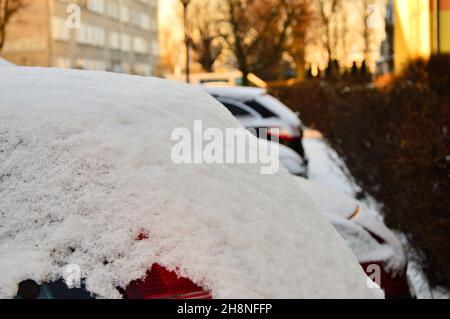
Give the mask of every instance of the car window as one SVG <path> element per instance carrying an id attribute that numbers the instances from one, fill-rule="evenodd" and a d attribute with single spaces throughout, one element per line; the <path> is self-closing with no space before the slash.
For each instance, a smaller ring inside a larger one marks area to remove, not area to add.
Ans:
<path id="1" fill-rule="evenodd" d="M 245 102 L 245 104 L 253 109 L 257 112 L 264 118 L 278 117 L 277 116 L 277 115 L 265 107 L 260 103 L 254 100 L 250 100 L 250 101 Z"/>
<path id="2" fill-rule="evenodd" d="M 25 280 L 19 284 L 18 293 L 15 299 L 95 299 L 86 289 L 84 283 L 81 283 L 80 288 L 69 288 L 63 280 L 59 280 L 54 282 L 45 283 L 41 285 L 38 284 L 32 280 Z"/>
<path id="3" fill-rule="evenodd" d="M 251 114 L 242 108 L 238 106 L 228 103 L 223 103 L 226 108 L 235 116 L 251 116 Z"/>

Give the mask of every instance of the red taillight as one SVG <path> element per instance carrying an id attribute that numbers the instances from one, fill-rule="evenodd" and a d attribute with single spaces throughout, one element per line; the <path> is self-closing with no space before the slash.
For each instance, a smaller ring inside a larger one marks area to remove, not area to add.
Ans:
<path id="1" fill-rule="evenodd" d="M 277 136 L 280 140 L 287 141 L 293 141 L 299 139 L 299 136 L 293 134 L 289 129 L 283 128 L 269 128 L 267 132 L 268 137 L 275 136 Z"/>
<path id="2" fill-rule="evenodd" d="M 171 272 L 158 265 L 153 265 L 151 271 L 149 272 L 144 280 L 139 280 L 131 282 L 125 291 L 125 298 L 130 299 L 211 299 L 211 295 L 200 287 L 187 278 L 178 277 L 175 272 Z"/>
<path id="3" fill-rule="evenodd" d="M 375 262 L 368 262 L 364 263 L 360 263 L 364 271 L 370 277 L 373 273 L 371 270 L 370 272 L 371 266 L 375 264 L 379 266 L 381 271 L 380 278 L 380 285 L 385 293 L 386 299 L 407 299 L 411 298 L 408 282 L 406 276 L 406 270 L 401 274 L 394 275 L 387 271 L 383 263 Z"/>

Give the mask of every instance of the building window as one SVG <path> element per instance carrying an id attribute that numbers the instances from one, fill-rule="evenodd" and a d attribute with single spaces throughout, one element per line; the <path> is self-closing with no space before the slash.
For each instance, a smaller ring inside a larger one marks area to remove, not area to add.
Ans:
<path id="1" fill-rule="evenodd" d="M 130 11 L 128 7 L 124 5 L 121 5 L 120 10 L 120 21 L 123 23 L 129 23 L 130 21 Z"/>
<path id="2" fill-rule="evenodd" d="M 148 76 L 151 75 L 151 67 L 149 64 L 141 63 L 137 63 L 133 65 L 133 73 L 140 75 Z"/>
<path id="3" fill-rule="evenodd" d="M 119 50 L 120 48 L 120 35 L 118 32 L 112 31 L 110 32 L 109 33 L 109 38 L 108 40 L 109 48 L 116 50 Z"/>
<path id="4" fill-rule="evenodd" d="M 133 40 L 133 46 L 134 52 L 141 54 L 145 54 L 149 52 L 147 43 L 145 39 L 140 37 L 134 37 Z"/>
<path id="5" fill-rule="evenodd" d="M 99 47 L 104 47 L 105 45 L 105 32 L 104 28 L 86 24 L 82 24 L 80 28 L 81 29 L 77 29 L 77 42 L 81 44 L 94 46 Z"/>
<path id="6" fill-rule="evenodd" d="M 121 34 L 121 50 L 125 52 L 127 52 L 131 51 L 131 39 L 130 35 L 129 35 L 125 33 Z"/>
<path id="7" fill-rule="evenodd" d="M 64 68 L 66 69 L 71 68 L 71 63 L 70 58 L 66 57 L 56 57 L 55 60 L 55 66 L 58 68 Z"/>
<path id="8" fill-rule="evenodd" d="M 87 7 L 89 11 L 94 12 L 100 14 L 104 14 L 104 10 L 105 6 L 104 0 L 88 0 L 87 3 Z"/>
<path id="9" fill-rule="evenodd" d="M 151 43 L 151 51 L 152 55 L 157 56 L 159 56 L 160 52 L 160 49 L 158 41 L 154 40 Z"/>
<path id="10" fill-rule="evenodd" d="M 65 41 L 69 41 L 70 37 L 70 30 L 66 27 L 65 23 L 65 19 L 61 17 L 53 17 L 52 22 L 52 36 L 54 40 Z"/>
<path id="11" fill-rule="evenodd" d="M 117 2 L 111 1 L 111 0 L 106 4 L 108 4 L 107 13 L 109 17 L 113 19 L 118 20 L 120 19 L 120 8 Z"/>
<path id="12" fill-rule="evenodd" d="M 144 30 L 150 30 L 150 19 L 148 15 L 144 13 L 140 12 L 134 12 L 132 16 L 132 24 L 136 27 L 140 28 Z"/>
<path id="13" fill-rule="evenodd" d="M 80 69 L 93 70 L 106 70 L 107 66 L 105 61 L 96 59 L 77 59 L 76 62 L 76 67 Z"/>

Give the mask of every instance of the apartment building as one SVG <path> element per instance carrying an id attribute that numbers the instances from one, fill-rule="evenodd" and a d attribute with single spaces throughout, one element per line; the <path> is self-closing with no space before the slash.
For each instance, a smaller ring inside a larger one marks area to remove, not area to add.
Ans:
<path id="1" fill-rule="evenodd" d="M 7 59 L 19 65 L 38 66 L 47 66 L 96 70 L 102 70 L 143 75 L 151 75 L 157 72 L 159 61 L 159 54 L 157 12 L 157 0 L 33 0 L 30 5 L 18 13 L 8 27 L 6 41 L 2 54 Z"/>
<path id="2" fill-rule="evenodd" d="M 450 53 L 450 0 L 395 0 L 395 29 L 394 39 L 395 68 L 397 71 L 401 71 L 410 59 L 421 57 L 427 57 L 431 54 L 442 53 Z"/>

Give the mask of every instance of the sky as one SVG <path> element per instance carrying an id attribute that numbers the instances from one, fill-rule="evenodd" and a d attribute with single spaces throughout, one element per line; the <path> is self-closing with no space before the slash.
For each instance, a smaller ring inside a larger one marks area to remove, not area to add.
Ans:
<path id="1" fill-rule="evenodd" d="M 171 34 L 180 39 L 183 35 L 183 30 L 180 22 L 177 9 L 180 2 L 179 0 L 159 0 L 159 23 L 160 31 L 170 30 Z"/>
<path id="2" fill-rule="evenodd" d="M 176 0 L 159 0 L 159 4 L 158 2 L 160 14 L 163 15 L 169 11 L 171 11 L 171 8 Z"/>
<path id="3" fill-rule="evenodd" d="M 174 9 L 176 6 L 177 2 L 179 2 L 179 0 L 159 0 L 158 6 L 159 10 L 159 17 L 160 23 L 168 25 L 167 24 L 167 22 L 171 20 L 169 19 L 175 17 L 176 13 L 175 11 L 174 13 Z"/>

